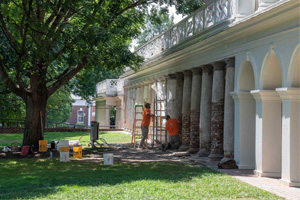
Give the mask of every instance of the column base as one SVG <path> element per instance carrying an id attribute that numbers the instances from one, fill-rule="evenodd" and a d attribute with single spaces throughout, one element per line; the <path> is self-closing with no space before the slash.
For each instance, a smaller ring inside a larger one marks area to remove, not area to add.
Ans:
<path id="1" fill-rule="evenodd" d="M 218 163 L 218 167 L 222 169 L 237 169 L 238 167 L 236 164 L 235 160 L 232 158 L 224 158 Z"/>
<path id="2" fill-rule="evenodd" d="M 255 168 L 255 164 L 237 164 L 238 168 L 241 169 L 247 169 L 254 170 Z"/>
<path id="3" fill-rule="evenodd" d="M 294 187 L 300 187 L 300 182 L 292 182 L 287 180 L 281 179 L 279 180 L 279 184 L 283 186 Z"/>
<path id="4" fill-rule="evenodd" d="M 208 157 L 208 156 L 210 153 L 210 151 L 204 150 L 199 150 L 197 154 L 199 157 Z"/>
<path id="5" fill-rule="evenodd" d="M 276 178 L 280 178 L 281 176 L 281 172 L 263 172 L 258 170 L 254 170 L 253 173 L 259 177 L 267 177 Z"/>
<path id="6" fill-rule="evenodd" d="M 190 148 L 186 151 L 191 154 L 196 154 L 199 150 L 199 148 Z"/>
<path id="7" fill-rule="evenodd" d="M 223 158 L 223 154 L 209 154 L 208 158 L 212 161 L 219 161 Z"/>
<path id="8" fill-rule="evenodd" d="M 189 148 L 189 146 L 185 145 L 181 145 L 179 148 L 180 151 L 187 151 Z"/>

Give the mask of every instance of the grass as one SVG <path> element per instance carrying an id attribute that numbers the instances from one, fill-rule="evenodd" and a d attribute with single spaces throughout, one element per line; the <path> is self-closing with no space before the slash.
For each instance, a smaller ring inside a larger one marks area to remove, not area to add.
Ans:
<path id="1" fill-rule="evenodd" d="M 86 162 L 77 160 L 66 163 L 62 163 L 57 160 L 41 159 L 22 159 L 18 160 L 2 160 L 0 163 L 0 199 L 15 199 L 19 198 L 34 199 L 282 199 L 272 194 L 241 182 L 228 176 L 204 167 L 194 167 L 189 165 L 160 162 L 145 163 L 132 165 L 118 163 L 111 166 L 106 166 L 101 163 L 91 162 Z"/>
<path id="2" fill-rule="evenodd" d="M 79 140 L 80 137 L 84 134 L 89 133 L 87 132 L 46 132 L 45 135 L 45 139 L 48 140 L 48 144 L 55 140 Z M 131 136 L 127 135 L 123 133 L 115 132 L 102 132 L 100 133 L 99 134 L 99 138 L 104 138 L 107 142 L 109 144 L 131 143 Z M 10 146 L 12 142 L 17 142 L 22 143 L 23 135 L 24 134 L 0 134 L 0 148 L 3 148 L 3 146 Z M 80 144 L 84 147 L 88 146 L 87 145 L 90 141 L 90 137 L 88 134 L 87 136 L 83 136 L 80 142 Z"/>

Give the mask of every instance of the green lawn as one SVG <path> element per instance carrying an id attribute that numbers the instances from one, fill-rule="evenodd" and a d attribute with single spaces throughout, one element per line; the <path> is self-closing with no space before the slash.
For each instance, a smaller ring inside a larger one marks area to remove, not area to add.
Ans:
<path id="1" fill-rule="evenodd" d="M 22 159 L 18 160 L 2 160 L 0 163 L 0 199 L 15 199 L 19 198 L 42 199 L 280 199 L 279 197 L 267 192 L 238 181 L 228 176 L 204 167 L 194 167 L 188 165 L 156 162 L 131 165 L 118 163 L 111 166 L 106 166 L 101 163 L 91 162 L 85 162 L 81 160 L 77 160 L 66 163 L 59 162 L 58 160 L 40 159 Z"/>
<path id="2" fill-rule="evenodd" d="M 79 140 L 79 139 L 83 134 L 87 134 L 84 132 L 48 132 L 46 133 L 45 134 L 45 139 L 48 140 L 48 143 L 51 143 L 51 141 L 58 140 Z M 123 133 L 113 132 L 102 132 L 98 134 L 100 138 L 104 138 L 107 142 L 109 144 L 114 144 L 119 143 L 117 144 L 124 143 L 130 143 L 131 141 L 131 136 L 127 135 Z M 0 148 L 3 148 L 3 146 L 10 146 L 12 142 L 17 142 L 22 143 L 23 134 L 0 134 Z M 83 136 L 80 142 L 83 146 L 85 148 L 90 141 L 90 138 L 88 134 L 87 136 Z"/>

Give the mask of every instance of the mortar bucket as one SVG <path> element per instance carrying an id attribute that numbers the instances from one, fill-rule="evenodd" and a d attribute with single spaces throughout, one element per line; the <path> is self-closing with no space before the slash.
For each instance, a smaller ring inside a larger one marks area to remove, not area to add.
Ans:
<path id="1" fill-rule="evenodd" d="M 60 140 L 57 145 L 57 151 L 60 151 L 60 147 L 69 147 L 69 141 L 67 140 Z"/>
<path id="2" fill-rule="evenodd" d="M 82 147 L 73 147 L 73 158 L 82 158 Z"/>
<path id="3" fill-rule="evenodd" d="M 60 152 L 60 161 L 63 162 L 68 162 L 69 160 L 69 151 L 67 152 Z"/>
<path id="4" fill-rule="evenodd" d="M 47 140 L 39 140 L 39 152 L 47 152 Z"/>
<path id="5" fill-rule="evenodd" d="M 111 153 L 107 153 L 109 154 L 103 154 L 104 161 L 104 165 L 112 165 L 114 160 L 113 158 L 113 154 Z"/>

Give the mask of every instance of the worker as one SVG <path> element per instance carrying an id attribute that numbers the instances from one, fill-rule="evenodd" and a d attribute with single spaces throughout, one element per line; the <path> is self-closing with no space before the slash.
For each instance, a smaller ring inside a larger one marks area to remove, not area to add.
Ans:
<path id="1" fill-rule="evenodd" d="M 177 149 L 179 148 L 181 144 L 179 136 L 178 128 L 178 124 L 180 123 L 177 119 L 173 118 L 171 119 L 169 115 L 166 115 L 165 119 L 167 120 L 165 129 L 169 132 L 169 139 L 170 141 L 163 144 L 162 146 L 162 150 L 171 149 Z"/>
<path id="2" fill-rule="evenodd" d="M 148 139 L 148 133 L 151 117 L 155 116 L 152 114 L 151 113 L 150 106 L 152 106 L 148 103 L 145 103 L 142 114 L 142 121 L 141 125 L 142 137 L 139 145 L 139 149 L 147 149 L 147 145 L 145 145 L 145 140 Z"/>

